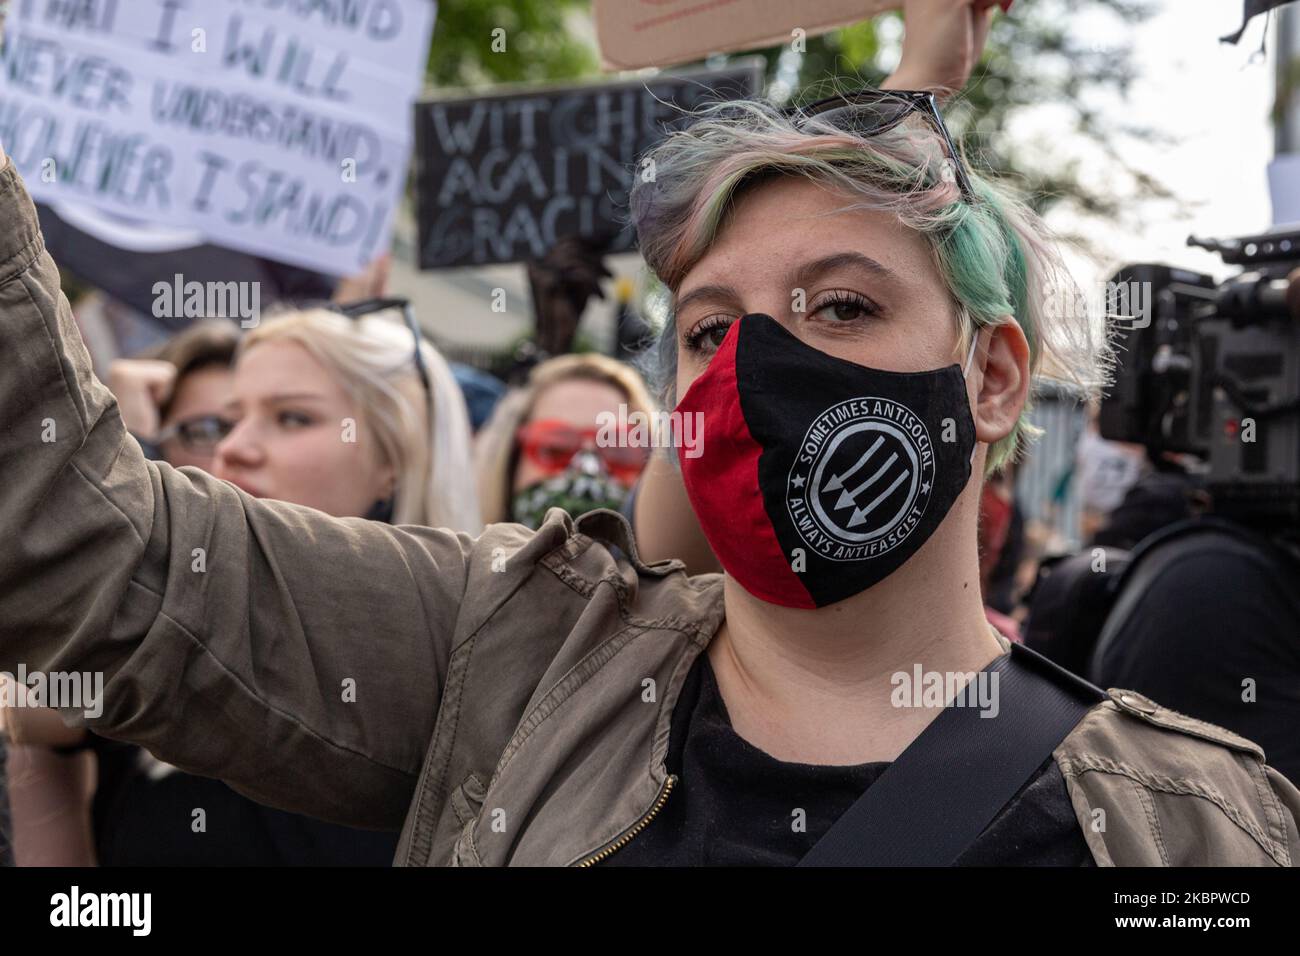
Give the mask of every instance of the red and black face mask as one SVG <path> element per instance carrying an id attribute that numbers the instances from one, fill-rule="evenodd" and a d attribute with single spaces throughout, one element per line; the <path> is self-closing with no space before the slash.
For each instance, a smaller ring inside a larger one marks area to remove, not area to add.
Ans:
<path id="1" fill-rule="evenodd" d="M 905 563 L 936 530 L 968 482 L 976 443 L 963 369 L 956 364 L 927 372 L 905 373 L 876 370 L 826 354 L 807 345 L 766 314 L 750 314 L 733 323 L 706 371 L 693 383 L 676 408 L 683 415 L 700 413 L 702 448 L 697 457 L 679 454 L 686 490 L 708 541 L 727 572 L 752 595 L 779 605 L 803 608 L 824 607 L 866 590 Z"/>

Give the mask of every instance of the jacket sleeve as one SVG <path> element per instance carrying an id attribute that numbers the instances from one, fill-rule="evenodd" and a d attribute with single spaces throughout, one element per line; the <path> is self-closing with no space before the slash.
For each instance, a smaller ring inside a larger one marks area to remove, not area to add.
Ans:
<path id="1" fill-rule="evenodd" d="M 1278 816 L 1277 831 L 1276 838 L 1286 849 L 1290 867 L 1300 867 L 1300 791 L 1293 783 L 1277 770 L 1265 765 L 1264 770 L 1267 781 L 1282 808 Z"/>
<path id="2" fill-rule="evenodd" d="M 260 802 L 354 826 L 394 828 L 401 826 L 434 723 L 475 541 L 464 535 L 325 516 L 308 508 L 257 500 L 194 469 L 177 470 L 147 461 L 124 429 L 112 394 L 96 380 L 25 189 L 12 164 L 4 161 L 0 185 L 0 671 L 86 673 L 102 681 L 101 715 L 87 725 L 104 735 L 133 742 L 186 771 L 221 778 Z"/>

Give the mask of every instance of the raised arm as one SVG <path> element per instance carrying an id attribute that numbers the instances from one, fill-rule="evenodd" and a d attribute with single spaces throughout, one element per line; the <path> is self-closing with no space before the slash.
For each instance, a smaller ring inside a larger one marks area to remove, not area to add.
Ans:
<path id="1" fill-rule="evenodd" d="M 894 73 L 880 85 L 885 89 L 931 90 L 942 103 L 965 86 L 984 49 L 995 9 L 1009 10 L 1013 0 L 904 0 L 905 33 L 900 61 Z"/>
<path id="2" fill-rule="evenodd" d="M 0 153 L 0 602 L 0 671 L 86 673 L 102 675 L 102 715 L 88 723 L 96 732 L 137 743 L 186 771 L 219 777 L 261 802 L 356 826 L 400 827 L 432 729 L 476 541 L 450 532 L 402 530 L 358 519 L 333 519 L 307 508 L 259 500 L 197 471 L 148 462 L 124 429 L 112 394 L 95 378 L 22 181 Z M 66 717 L 95 707 L 63 708 Z"/>

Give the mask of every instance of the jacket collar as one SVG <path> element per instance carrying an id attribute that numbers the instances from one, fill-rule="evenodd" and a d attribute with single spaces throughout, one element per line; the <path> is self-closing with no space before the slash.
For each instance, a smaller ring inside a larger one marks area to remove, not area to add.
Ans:
<path id="1" fill-rule="evenodd" d="M 622 607 L 623 628 L 595 647 L 531 710 L 502 759 L 478 821 L 458 851 L 458 859 L 473 863 L 571 865 L 600 859 L 621 847 L 652 819 L 669 795 L 672 786 L 666 766 L 672 715 L 689 671 L 716 634 L 724 618 L 722 576 L 715 574 L 665 581 L 662 586 L 684 589 L 673 619 L 643 620 Z M 663 578 L 683 568 L 679 560 L 643 564 L 626 518 L 604 509 L 586 513 L 573 523 L 579 534 L 565 545 L 574 552 L 554 556 L 562 561 L 572 559 L 596 541 L 618 549 L 640 576 Z M 599 776 L 579 786 L 566 780 L 556 786 L 551 780 L 558 762 L 583 753 L 589 766 L 600 767 Z M 528 830 L 517 841 L 492 832 L 493 810 L 502 809 L 505 828 L 515 820 L 530 819 Z M 657 685 L 657 708 L 646 702 L 641 687 L 653 674 Z M 1010 641 L 993 629 L 1003 653 L 1010 651 Z M 624 582 L 610 580 L 623 602 Z"/>
<path id="2" fill-rule="evenodd" d="M 571 580 L 587 594 L 594 614 L 616 613 L 620 626 L 581 652 L 567 673 L 533 704 L 503 752 L 474 823 L 461 834 L 453 858 L 463 865 L 574 865 L 599 855 L 644 825 L 670 787 L 666 762 L 672 715 L 690 669 L 718 631 L 724 617 L 722 574 L 687 577 L 679 560 L 643 563 L 625 517 L 603 508 L 574 519 L 575 534 L 542 561 L 565 580 L 593 542 L 618 551 L 624 560 L 620 570 L 607 569 L 601 579 Z"/>

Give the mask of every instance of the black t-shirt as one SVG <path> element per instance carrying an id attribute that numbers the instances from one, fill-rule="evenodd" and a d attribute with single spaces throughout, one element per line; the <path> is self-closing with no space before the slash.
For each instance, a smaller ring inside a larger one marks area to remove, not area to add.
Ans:
<path id="1" fill-rule="evenodd" d="M 1270 765 L 1300 785 L 1300 614 L 1300 564 L 1259 538 L 1207 524 L 1152 547 L 1131 570 L 1102 636 L 1094 678 L 1100 685 L 1134 690 L 1169 708 L 1223 727 L 1261 745 Z"/>
<path id="2" fill-rule="evenodd" d="M 398 832 L 357 830 L 270 808 L 238 794 L 221 781 L 173 770 L 157 777 L 148 772 L 148 755 L 135 746 L 91 735 L 91 745 L 99 759 L 99 779 L 93 810 L 97 855 L 101 866 L 391 866 L 399 837 Z M 202 809 L 203 831 L 195 832 L 195 809 Z"/>
<path id="3" fill-rule="evenodd" d="M 1192 496 L 1200 487 L 1196 479 L 1177 471 L 1152 471 L 1139 479 L 1126 493 L 1120 504 L 1107 515 L 1105 524 L 1094 535 L 1087 547 L 1099 546 L 1131 549 L 1150 534 L 1190 517 L 1192 513 Z"/>
<path id="4" fill-rule="evenodd" d="M 696 865 L 793 866 L 888 767 L 888 761 L 849 766 L 819 766 L 779 761 L 741 738 L 733 729 L 706 653 L 702 653 L 688 676 L 673 714 L 667 768 L 680 777 L 662 808 L 641 833 L 602 862 L 608 866 Z M 1094 866 L 1057 765 L 1050 757 L 956 862 L 960 866 L 1037 865 Z"/>

